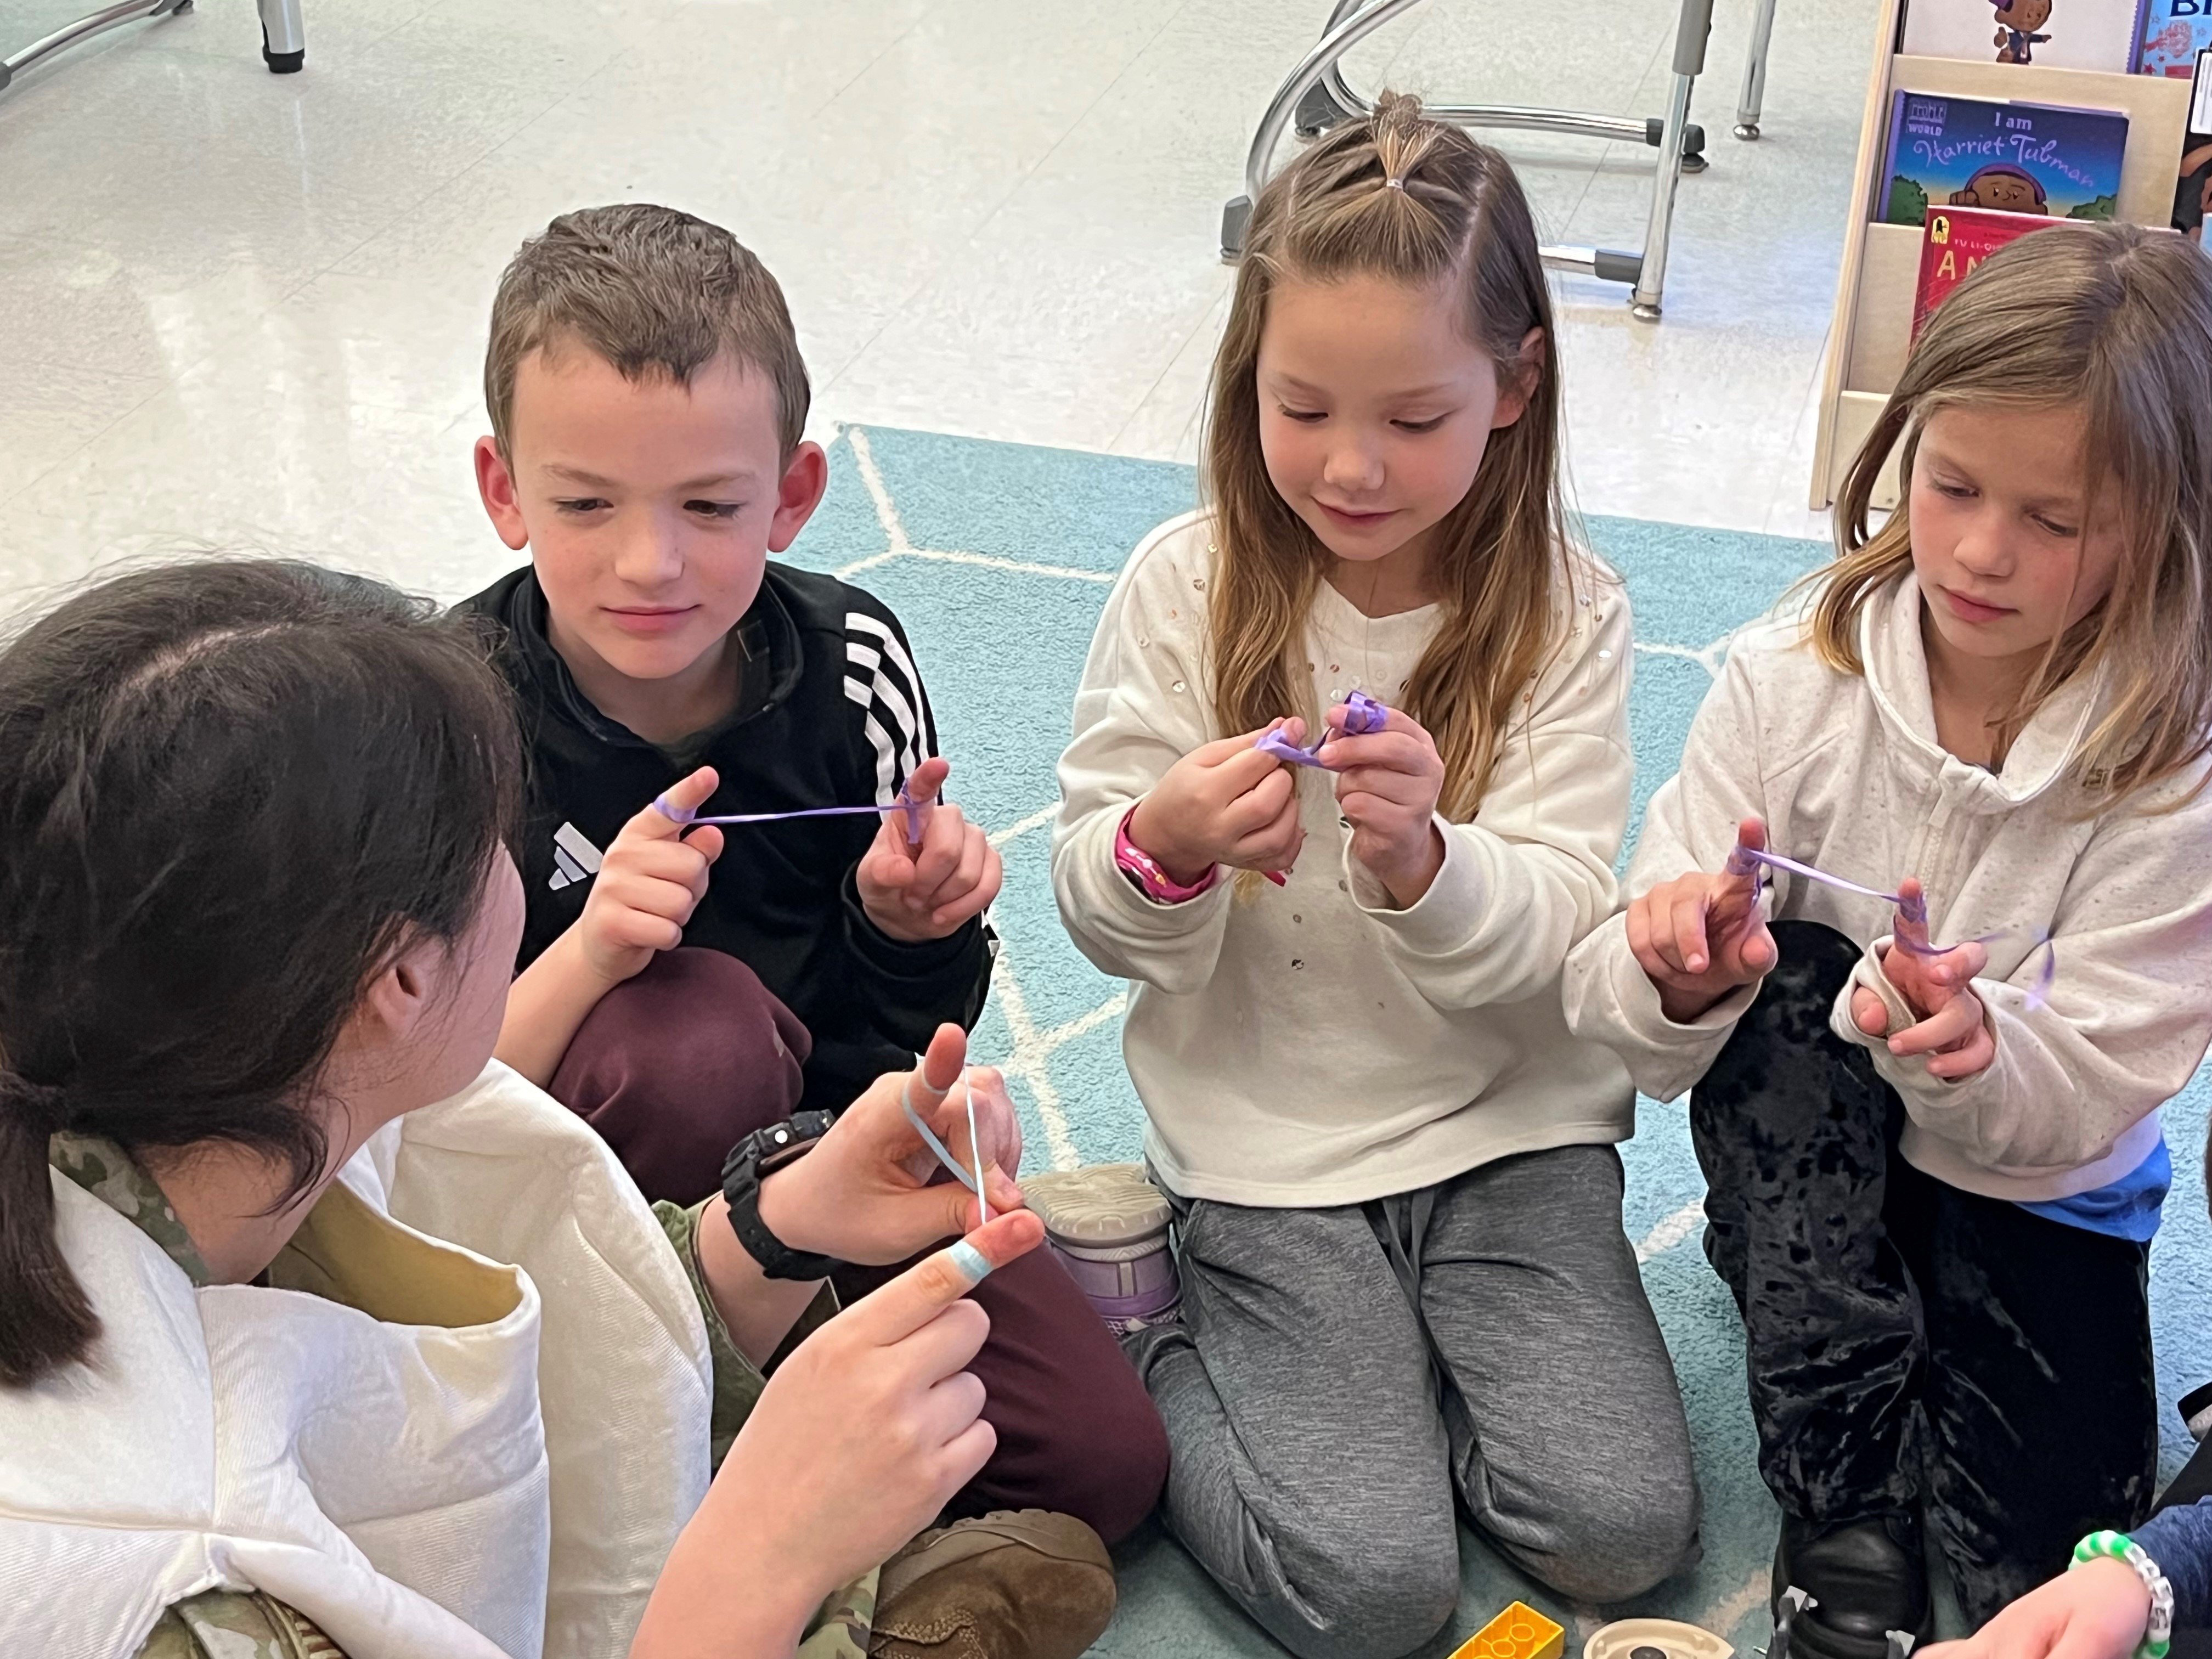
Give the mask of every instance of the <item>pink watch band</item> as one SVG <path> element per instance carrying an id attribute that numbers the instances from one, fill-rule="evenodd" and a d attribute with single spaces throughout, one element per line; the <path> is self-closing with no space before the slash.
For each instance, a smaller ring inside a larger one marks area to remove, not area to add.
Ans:
<path id="1" fill-rule="evenodd" d="M 1117 829 L 1114 848 L 1115 865 L 1146 897 L 1162 905 L 1186 902 L 1211 889 L 1219 878 L 1219 866 L 1213 866 L 1198 883 L 1186 885 L 1175 881 L 1152 856 L 1135 846 L 1129 837 L 1129 827 L 1135 811 L 1134 805 L 1124 816 Z"/>

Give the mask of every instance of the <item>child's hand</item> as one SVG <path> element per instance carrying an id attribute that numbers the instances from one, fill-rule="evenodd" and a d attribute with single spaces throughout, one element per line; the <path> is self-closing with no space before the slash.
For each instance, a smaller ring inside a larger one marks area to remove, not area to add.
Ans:
<path id="1" fill-rule="evenodd" d="M 650 805 L 626 823 L 605 854 L 575 927 L 578 947 L 589 970 L 607 988 L 622 982 L 641 972 L 655 953 L 680 945 L 684 925 L 706 890 L 710 867 L 723 849 L 723 832 L 714 825 L 697 827 L 686 836 L 685 827 Z M 719 785 L 714 769 L 702 767 L 665 792 L 672 805 L 696 810 L 703 805 Z"/>
<path id="2" fill-rule="evenodd" d="M 2064 1572 L 2008 1605 L 1970 1638 L 1919 1650 L 1924 1659 L 2128 1659 L 2144 1638 L 2150 1610 L 2150 1593 L 2141 1577 L 2126 1563 L 2106 1558 Z"/>
<path id="3" fill-rule="evenodd" d="M 976 1225 L 975 1199 L 963 1185 L 933 1179 L 942 1167 L 904 1115 L 908 1073 L 882 1076 L 844 1112 L 812 1152 L 763 1182 L 758 1203 L 762 1221 L 788 1248 L 865 1264 L 886 1265 Z M 912 1094 L 915 1108 L 967 1170 L 975 1168 L 967 1127 L 967 1090 L 975 1087 L 976 1137 L 982 1146 L 985 1188 L 994 1216 L 1025 1205 L 1012 1176 L 1021 1157 L 1020 1134 L 1009 1100 L 985 1086 L 991 1073 L 963 1077 L 967 1038 L 957 1025 L 941 1025 L 921 1061 Z"/>
<path id="4" fill-rule="evenodd" d="M 1676 1024 L 1694 1020 L 1736 988 L 1759 980 L 1775 965 L 1778 954 L 1758 902 L 1759 878 L 1756 870 L 1741 875 L 1693 872 L 1658 884 L 1631 902 L 1626 914 L 1626 938 L 1635 958 L 1659 991 L 1662 1012 Z M 1765 850 L 1764 821 L 1753 816 L 1741 821 L 1738 844 L 1751 849 Z"/>
<path id="5" fill-rule="evenodd" d="M 1170 878 L 1182 885 L 1196 884 L 1216 864 L 1261 871 L 1285 871 L 1293 866 L 1303 841 L 1296 783 L 1289 765 L 1253 747 L 1263 732 L 1286 726 L 1297 732 L 1301 723 L 1292 720 L 1202 745 L 1177 761 L 1138 804 L 1129 826 L 1129 840 L 1162 866 Z"/>
<path id="6" fill-rule="evenodd" d="M 1443 838 L 1433 822 L 1444 772 L 1431 734 L 1408 714 L 1392 708 L 1381 732 L 1345 736 L 1346 706 L 1339 705 L 1324 716 L 1329 732 L 1318 757 L 1338 774 L 1335 788 L 1340 811 L 1352 823 L 1351 854 L 1379 879 L 1400 908 L 1409 908 L 1426 893 L 1444 859 Z"/>
<path id="7" fill-rule="evenodd" d="M 1895 1055 L 1926 1054 L 1930 1074 L 1952 1081 L 1978 1073 L 1994 1059 L 1994 1042 L 1981 1000 L 1970 989 L 1971 982 L 1987 965 L 1985 946 L 1970 941 L 1934 956 L 1894 945 L 1881 957 L 1882 971 L 1918 1017 L 1918 1022 L 1891 1036 L 1889 1013 L 1880 995 L 1863 986 L 1854 986 L 1851 1002 L 1852 1020 L 1869 1036 L 1887 1036 L 1887 1048 Z M 1929 943 L 1926 922 L 1898 913 L 1893 937 L 1925 948 Z M 1907 878 L 1899 887 L 1899 896 L 1913 902 L 1922 900 L 1923 890 L 1917 878 Z"/>
<path id="8" fill-rule="evenodd" d="M 945 938 L 988 906 L 1000 892 L 1003 878 L 1002 860 L 980 827 L 967 823 L 957 806 L 941 803 L 927 806 L 923 840 L 918 849 L 908 841 L 908 817 L 903 805 L 887 809 L 878 836 L 857 867 L 856 881 L 864 911 L 880 932 L 895 939 L 912 943 Z M 949 762 L 933 757 L 919 766 L 907 779 L 908 797 L 920 804 L 934 803 L 950 770 Z"/>

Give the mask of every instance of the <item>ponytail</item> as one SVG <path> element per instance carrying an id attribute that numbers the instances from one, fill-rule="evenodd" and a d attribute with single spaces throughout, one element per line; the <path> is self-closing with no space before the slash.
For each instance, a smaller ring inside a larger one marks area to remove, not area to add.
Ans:
<path id="1" fill-rule="evenodd" d="M 0 1385 L 22 1386 L 58 1368 L 83 1359 L 100 1331 L 99 1322 L 86 1295 L 64 1258 L 54 1230 L 55 1211 L 47 1162 L 47 1138 L 63 1126 L 59 1091 L 34 1085 L 0 1065 Z"/>

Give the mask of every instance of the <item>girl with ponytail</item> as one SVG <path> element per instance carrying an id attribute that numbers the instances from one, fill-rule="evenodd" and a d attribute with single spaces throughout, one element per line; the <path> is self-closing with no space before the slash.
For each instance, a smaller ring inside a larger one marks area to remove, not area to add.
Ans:
<path id="1" fill-rule="evenodd" d="M 1202 507 L 1145 538 L 1106 605 L 1077 699 L 1053 869 L 1062 919 L 1091 961 L 1133 981 L 1125 1054 L 1148 1115 L 1147 1158 L 1180 1222 L 1182 1316 L 1129 1339 L 1173 1443 L 1166 1519 L 1200 1561 L 1275 1637 L 1301 1656 L 1399 1655 L 1427 1641 L 1451 1614 L 1459 1583 L 1454 1500 L 1515 1564 L 1574 1599 L 1610 1602 L 1645 1590 L 1690 1553 L 1699 1510 L 1677 1384 L 1622 1228 L 1620 1141 L 1632 1132 L 1632 1093 L 1620 1060 L 1565 1029 L 1558 983 L 1567 951 L 1610 912 L 1630 802 L 1628 605 L 1617 581 L 1576 539 L 1560 481 L 1561 407 L 1552 313 L 1528 202 L 1504 160 L 1405 97 L 1386 96 L 1371 118 L 1333 129 L 1267 186 L 1255 206 L 1212 388 Z M 1354 690 L 1389 707 L 1373 726 Z"/>

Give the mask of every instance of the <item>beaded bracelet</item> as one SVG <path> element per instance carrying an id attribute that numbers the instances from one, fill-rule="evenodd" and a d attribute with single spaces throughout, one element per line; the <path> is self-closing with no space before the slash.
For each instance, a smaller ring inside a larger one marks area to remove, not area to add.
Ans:
<path id="1" fill-rule="evenodd" d="M 2134 1659 L 2166 1659 L 2171 1643 L 2174 1606 L 2172 1588 L 2151 1557 L 2127 1534 L 2105 1529 L 2087 1535 L 2075 1546 L 2069 1571 L 2103 1557 L 2123 1561 L 2136 1571 L 2150 1593 L 2151 1603 L 2144 1638 L 2135 1651 Z"/>

